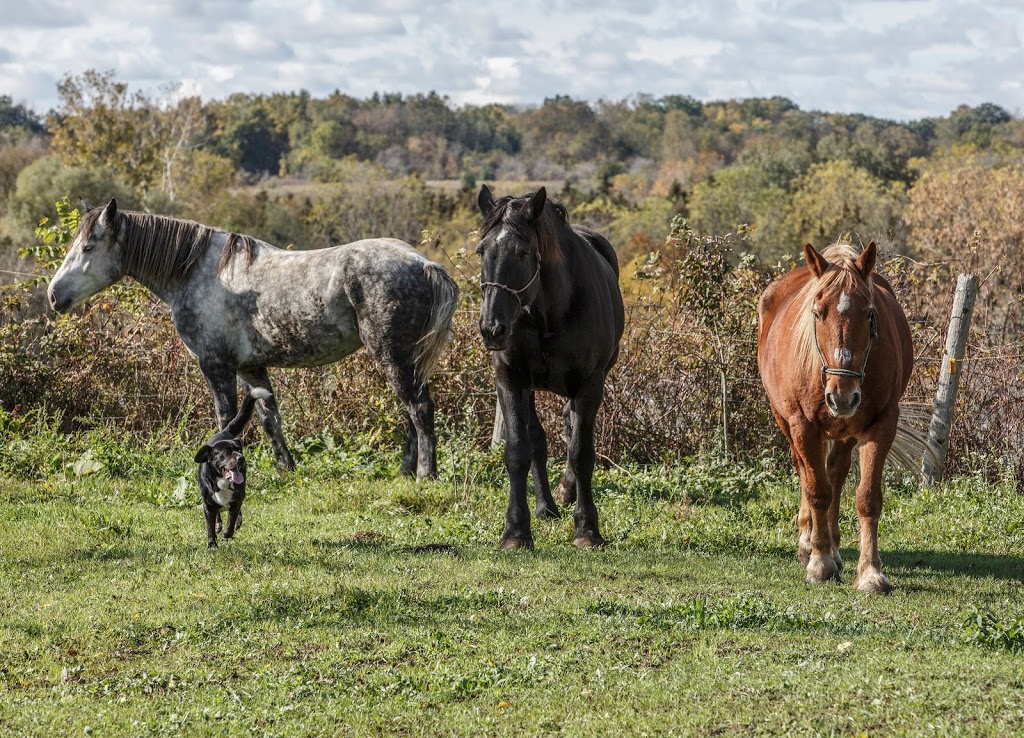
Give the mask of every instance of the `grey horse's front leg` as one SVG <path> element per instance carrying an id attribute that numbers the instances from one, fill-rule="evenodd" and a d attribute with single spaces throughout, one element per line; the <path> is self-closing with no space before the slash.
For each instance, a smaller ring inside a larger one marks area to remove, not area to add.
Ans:
<path id="1" fill-rule="evenodd" d="M 234 368 L 218 362 L 200 361 L 200 369 L 211 393 L 220 431 L 224 429 L 237 413 L 237 386 Z"/>
<path id="2" fill-rule="evenodd" d="M 271 441 L 278 468 L 291 471 L 295 469 L 295 464 L 284 438 L 279 410 L 266 369 L 259 370 L 248 370 L 237 375 L 249 387 L 265 389 L 272 394 L 269 398 L 257 400 L 255 410 L 261 424 Z"/>

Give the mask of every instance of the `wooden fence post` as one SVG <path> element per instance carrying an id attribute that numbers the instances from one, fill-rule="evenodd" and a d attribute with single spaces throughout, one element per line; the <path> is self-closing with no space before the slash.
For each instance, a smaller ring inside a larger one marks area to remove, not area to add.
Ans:
<path id="1" fill-rule="evenodd" d="M 500 404 L 496 400 L 495 411 L 495 415 L 494 424 L 492 432 L 492 439 L 491 443 L 492 447 L 496 447 L 500 445 L 501 442 L 505 440 L 503 416 Z"/>
<path id="2" fill-rule="evenodd" d="M 943 478 L 954 406 L 962 371 L 962 363 L 969 332 L 969 328 L 980 281 L 977 276 L 961 274 L 958 279 L 947 335 L 927 442 L 933 454 L 926 454 L 922 464 L 922 471 L 926 484 L 931 485 Z"/>

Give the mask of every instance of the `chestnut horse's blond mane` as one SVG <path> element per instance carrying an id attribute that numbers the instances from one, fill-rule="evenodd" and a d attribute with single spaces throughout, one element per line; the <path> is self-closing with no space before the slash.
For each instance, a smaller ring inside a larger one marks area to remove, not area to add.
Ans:
<path id="1" fill-rule="evenodd" d="M 798 307 L 796 353 L 796 361 L 806 366 L 816 366 L 821 362 L 814 342 L 815 330 L 815 320 L 812 312 L 816 296 L 820 294 L 831 294 L 837 291 L 841 291 L 864 298 L 870 306 L 874 306 L 874 293 L 873 280 L 863 278 L 854 262 L 861 255 L 862 249 L 849 243 L 836 243 L 827 247 L 821 254 L 831 265 L 819 278 L 812 277 L 796 296 L 795 303 Z"/>

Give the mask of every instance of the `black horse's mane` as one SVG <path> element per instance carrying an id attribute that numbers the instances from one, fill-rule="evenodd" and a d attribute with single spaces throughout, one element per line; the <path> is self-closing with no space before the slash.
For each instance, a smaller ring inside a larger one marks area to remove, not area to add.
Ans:
<path id="1" fill-rule="evenodd" d="M 568 226 L 568 210 L 560 203 L 550 200 L 546 201 L 543 214 L 536 222 L 531 222 L 525 212 L 525 206 L 530 196 L 519 197 L 505 196 L 496 201 L 484 221 L 481 231 L 482 238 L 500 226 L 504 226 L 523 239 L 529 239 L 532 235 L 536 235 L 539 253 L 542 261 L 561 261 L 562 256 L 561 237 L 561 229 Z"/>

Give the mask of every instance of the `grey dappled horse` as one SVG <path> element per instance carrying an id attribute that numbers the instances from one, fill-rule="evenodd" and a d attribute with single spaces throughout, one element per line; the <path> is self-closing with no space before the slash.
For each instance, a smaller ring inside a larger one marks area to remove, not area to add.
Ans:
<path id="1" fill-rule="evenodd" d="M 221 429 L 237 414 L 237 377 L 244 385 L 272 390 L 266 367 L 306 367 L 336 362 L 365 345 L 384 370 L 387 380 L 407 409 L 409 432 L 401 472 L 422 478 L 436 475 L 434 408 L 427 382 L 449 339 L 451 319 L 457 304 L 458 288 L 444 270 L 400 240 L 379 237 L 319 250 L 287 251 L 258 240 L 180 219 L 119 210 L 113 199 L 103 209 L 88 206 L 64 260 L 49 285 L 48 298 L 53 309 L 63 314 L 127 275 L 135 279 L 169 305 L 174 325 L 187 348 L 197 358 L 214 400 Z M 271 439 L 278 467 L 295 468 L 283 436 L 276 400 L 272 395 L 257 404 L 258 418 Z"/>

